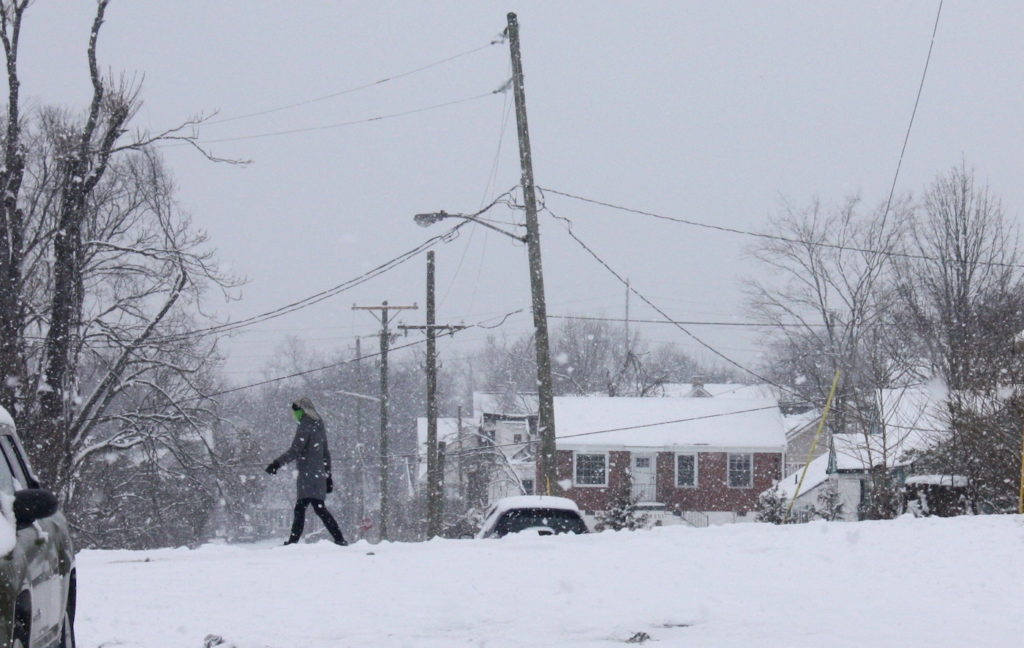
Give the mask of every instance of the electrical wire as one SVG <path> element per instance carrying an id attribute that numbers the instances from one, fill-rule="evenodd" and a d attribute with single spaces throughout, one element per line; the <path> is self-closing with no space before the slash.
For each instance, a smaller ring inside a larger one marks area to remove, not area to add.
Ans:
<path id="1" fill-rule="evenodd" d="M 884 232 L 895 190 L 905 154 L 923 90 L 924 85 L 928 71 L 943 5 L 943 0 L 939 2 L 926 58 L 910 119 L 908 124 L 888 197 L 881 221 L 880 231 Z"/>
<path id="2" fill-rule="evenodd" d="M 228 117 L 205 122 L 204 126 L 218 125 L 275 113 L 324 101 L 378 86 L 431 69 L 450 62 L 473 54 L 505 41 L 506 37 L 503 34 L 486 44 L 421 66 L 401 73 L 388 76 L 375 81 L 351 87 L 338 91 L 304 100 L 276 107 L 245 114 Z"/>
<path id="3" fill-rule="evenodd" d="M 572 231 L 572 223 L 569 219 L 555 215 L 545 204 L 543 209 L 556 219 L 562 221 L 570 237 L 604 268 L 641 300 L 697 343 L 711 353 L 732 366 L 764 383 L 772 386 L 783 392 L 803 400 L 803 395 L 791 388 L 770 379 L 758 372 L 738 362 L 725 354 L 693 333 L 680 323 L 672 320 L 661 308 L 636 289 L 632 282 L 628 282 L 589 246 Z M 934 432 L 934 430 L 896 424 L 886 423 L 887 427 L 910 431 Z M 863 416 L 855 411 L 845 411 L 847 415 L 863 420 Z M 834 411 L 842 412 L 841 408 L 834 408 Z"/>
<path id="4" fill-rule="evenodd" d="M 562 221 L 569 236 L 596 261 L 631 292 L 665 319 L 688 336 L 699 345 L 734 367 L 768 384 L 772 384 L 781 389 L 795 393 L 781 385 L 777 385 L 759 373 L 743 365 L 724 354 L 692 332 L 679 322 L 674 320 L 662 309 L 637 289 L 633 283 L 627 280 L 613 268 L 588 245 L 574 233 L 570 219 L 555 215 L 545 203 L 543 209 L 556 219 Z"/>
<path id="5" fill-rule="evenodd" d="M 486 93 L 403 111 L 375 116 L 366 118 L 316 126 L 297 128 L 270 132 L 219 138 L 198 140 L 194 144 L 203 145 L 240 141 L 336 129 L 356 125 L 406 116 L 479 100 L 496 94 L 505 93 L 504 87 Z M 188 143 L 167 144 L 168 147 L 188 145 Z"/>
<path id="6" fill-rule="evenodd" d="M 734 416 L 761 411 L 778 410 L 777 405 L 770 405 L 725 412 L 646 423 L 634 425 L 588 431 L 564 435 L 558 435 L 557 440 L 561 441 L 567 439 L 577 438 L 639 429 L 647 429 L 667 425 Z M 459 455 L 487 452 L 499 448 L 523 446 L 535 443 L 534 439 L 526 442 L 487 445 L 453 452 L 445 452 L 445 458 Z"/>
<path id="7" fill-rule="evenodd" d="M 502 110 L 501 124 L 496 151 L 479 206 L 481 207 L 487 202 L 487 197 L 493 190 L 496 183 L 501 150 L 504 139 L 512 102 L 510 97 L 507 97 Z M 447 288 L 440 301 L 440 306 L 445 304 L 456 282 L 475 237 L 476 229 L 474 228 L 471 232 L 469 239 L 464 247 L 458 263 Z M 478 272 L 477 281 L 474 285 L 474 296 L 470 303 L 474 303 L 476 287 L 479 282 L 479 270 Z"/>
<path id="8" fill-rule="evenodd" d="M 900 258 L 904 258 L 937 262 L 944 262 L 941 258 L 923 254 L 858 247 L 822 241 L 813 241 L 711 224 L 684 218 L 666 215 L 611 203 L 546 187 L 536 187 L 543 193 L 548 193 L 620 211 L 641 215 L 694 227 L 750 237 L 823 248 Z M 1012 268 L 1024 268 L 1024 264 L 1016 263 L 988 261 L 976 261 L 977 265 Z"/>
<path id="9" fill-rule="evenodd" d="M 230 332 L 241 328 L 250 326 L 276 318 L 308 307 L 349 290 L 389 271 L 403 264 L 439 243 L 448 243 L 456 237 L 460 229 L 470 223 L 470 220 L 465 220 L 444 232 L 427 239 L 416 246 L 357 276 L 327 289 L 272 310 L 237 321 L 181 333 L 153 338 L 153 341 L 170 341 Z M 474 217 L 494 207 L 510 194 L 511 189 L 496 198 L 491 203 L 468 217 Z"/>
<path id="10" fill-rule="evenodd" d="M 675 324 L 701 326 L 720 326 L 766 328 L 789 327 L 805 328 L 810 327 L 825 327 L 825 324 L 777 323 L 770 324 L 751 322 L 705 321 L 663 320 L 634 319 L 571 315 L 548 315 L 548 319 L 556 319 L 613 322 L 623 322 L 647 324 Z"/>

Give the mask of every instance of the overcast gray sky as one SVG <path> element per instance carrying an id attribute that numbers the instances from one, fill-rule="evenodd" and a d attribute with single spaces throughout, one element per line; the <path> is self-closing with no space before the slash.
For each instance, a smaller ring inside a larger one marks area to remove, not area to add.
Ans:
<path id="1" fill-rule="evenodd" d="M 895 171 L 932 32 L 939 0 L 893 2 L 322 2 L 114 0 L 101 36 L 99 55 L 102 66 L 146 76 L 137 126 L 160 130 L 202 110 L 223 119 L 302 102 L 400 74 L 487 44 L 503 30 L 509 9 L 518 13 L 537 184 L 636 208 L 739 228 L 759 229 L 783 200 L 836 202 L 858 193 L 872 206 L 884 200 Z M 249 280 L 236 303 L 211 303 L 222 316 L 240 320 L 352 278 L 437 232 L 414 226 L 413 213 L 438 210 L 470 212 L 519 181 L 514 115 L 501 127 L 512 98 L 507 92 L 398 118 L 299 133 L 208 144 L 217 155 L 253 160 L 247 167 L 212 164 L 187 148 L 164 148 L 165 158 L 180 186 L 180 201 L 210 235 L 225 265 Z M 1024 113 L 1024 67 L 1021 63 L 1024 3 L 946 0 L 897 192 L 918 194 L 937 174 L 964 160 L 1002 199 L 1010 219 L 1017 221 L 1024 198 L 1021 117 Z M 742 255 L 750 239 L 677 225 L 548 196 L 551 211 L 574 220 L 576 233 L 678 320 L 744 320 L 739 280 L 757 271 Z M 508 45 L 498 44 L 403 78 L 298 107 L 202 127 L 200 137 L 208 141 L 356 121 L 482 95 L 501 86 L 510 76 Z M 251 380 L 284 335 L 296 335 L 325 350 L 350 346 L 352 336 L 377 329 L 369 314 L 351 312 L 352 303 L 424 303 L 423 257 L 354 290 L 249 330 L 230 343 L 232 380 Z M 525 248 L 485 229 L 468 227 L 457 240 L 438 248 L 439 321 L 476 321 L 530 305 Z M 84 53 L 94 2 L 39 0 L 25 19 L 21 64 L 24 98 L 36 104 L 85 105 L 89 91 Z M 549 312 L 622 316 L 624 289 L 570 240 L 560 224 L 545 215 L 541 219 Z M 757 361 L 754 336 L 719 327 L 695 327 L 708 341 L 744 362 Z M 649 338 L 695 348 L 681 332 L 654 325 L 643 328 Z M 479 344 L 484 332 L 467 332 L 461 340 L 443 343 L 449 354 Z M 531 328 L 526 311 L 502 327 L 513 335 Z M 498 207 L 487 214 L 497 220 L 521 220 L 521 215 Z M 631 316 L 657 316 L 634 299 Z M 421 324 L 422 311 L 403 318 Z"/>

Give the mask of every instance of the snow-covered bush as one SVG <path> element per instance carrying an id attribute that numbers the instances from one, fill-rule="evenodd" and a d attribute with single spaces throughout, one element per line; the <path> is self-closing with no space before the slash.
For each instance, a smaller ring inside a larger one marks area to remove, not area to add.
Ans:
<path id="1" fill-rule="evenodd" d="M 787 496 L 776 486 L 760 495 L 755 508 L 756 512 L 755 517 L 755 522 L 760 522 L 776 524 L 782 524 L 786 522 L 787 509 L 789 505 Z"/>

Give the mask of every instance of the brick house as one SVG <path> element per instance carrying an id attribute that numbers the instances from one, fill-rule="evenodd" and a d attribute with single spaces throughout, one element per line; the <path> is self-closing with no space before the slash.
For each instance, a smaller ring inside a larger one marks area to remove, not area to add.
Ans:
<path id="1" fill-rule="evenodd" d="M 590 516 L 607 509 L 610 503 L 627 493 L 667 522 L 673 516 L 699 526 L 750 519 L 759 495 L 782 477 L 786 444 L 785 425 L 775 399 L 562 397 L 555 399 L 555 417 L 558 479 L 564 495 L 576 501 Z"/>

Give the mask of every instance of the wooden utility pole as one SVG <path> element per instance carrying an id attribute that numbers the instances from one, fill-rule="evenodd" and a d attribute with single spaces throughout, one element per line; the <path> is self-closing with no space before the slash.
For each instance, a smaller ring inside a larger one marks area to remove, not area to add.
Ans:
<path id="1" fill-rule="evenodd" d="M 525 100 L 524 82 L 520 50 L 518 20 L 515 13 L 509 13 L 507 28 L 510 45 L 513 74 L 513 85 L 522 176 L 521 181 L 526 209 L 525 215 L 535 335 L 538 399 L 538 429 L 540 440 L 540 451 L 537 456 L 542 482 L 540 492 L 550 495 L 555 493 L 557 486 L 555 427 L 550 353 L 537 210 Z"/>
<path id="2" fill-rule="evenodd" d="M 624 355 L 628 356 L 630 348 L 630 298 L 631 286 L 630 281 L 627 277 L 626 283 L 625 302 L 625 323 L 624 327 L 625 331 L 625 342 Z"/>
<path id="3" fill-rule="evenodd" d="M 389 476 L 388 421 L 388 407 L 389 403 L 388 386 L 388 352 L 390 343 L 389 316 L 389 310 L 411 310 L 419 308 L 415 304 L 411 306 L 389 306 L 386 300 L 379 306 L 359 306 L 353 305 L 353 310 L 381 311 L 379 320 L 381 324 L 380 339 L 380 487 L 380 537 L 382 541 L 387 539 L 387 521 L 389 514 L 388 481 Z"/>
<path id="4" fill-rule="evenodd" d="M 426 297 L 426 324 L 422 326 L 398 326 L 403 330 L 424 330 L 426 335 L 427 441 L 427 539 L 440 535 L 442 529 L 443 507 L 443 469 L 439 453 L 439 447 L 437 435 L 437 419 L 438 413 L 436 397 L 437 371 L 436 334 L 438 330 L 453 332 L 465 328 L 464 326 L 448 325 L 436 325 L 435 320 L 435 251 L 427 251 Z"/>

